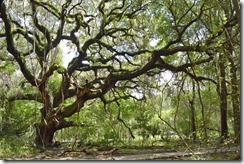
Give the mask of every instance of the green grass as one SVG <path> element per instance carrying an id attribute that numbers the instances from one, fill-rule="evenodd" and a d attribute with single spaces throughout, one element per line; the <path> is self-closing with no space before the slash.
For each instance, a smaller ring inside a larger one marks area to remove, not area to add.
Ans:
<path id="1" fill-rule="evenodd" d="M 30 153 L 36 152 L 37 150 L 36 148 L 32 146 L 25 143 L 25 141 L 20 138 L 16 136 L 0 136 L 0 159 L 5 159 L 9 157 L 20 155 L 26 155 Z"/>

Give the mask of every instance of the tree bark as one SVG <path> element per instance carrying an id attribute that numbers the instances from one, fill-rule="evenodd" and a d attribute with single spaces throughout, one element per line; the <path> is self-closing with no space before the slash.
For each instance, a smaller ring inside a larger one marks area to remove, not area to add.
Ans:
<path id="1" fill-rule="evenodd" d="M 220 88 L 219 93 L 220 99 L 220 103 L 221 121 L 221 138 L 223 139 L 227 138 L 228 134 L 227 114 L 227 92 L 226 79 L 225 77 L 226 75 L 224 62 L 225 58 L 223 54 L 220 54 L 219 57 L 219 61 L 220 79 Z"/>
<path id="2" fill-rule="evenodd" d="M 235 141 L 236 143 L 240 143 L 240 105 L 238 89 L 238 84 L 237 80 L 236 69 L 234 64 L 235 63 L 231 64 L 231 87 L 232 91 L 231 95 L 232 101 L 233 114 L 234 122 Z"/>
<path id="3" fill-rule="evenodd" d="M 37 147 L 41 147 L 44 148 L 48 146 L 52 146 L 54 143 L 54 133 L 55 133 L 57 129 L 54 126 L 41 124 L 36 124 L 35 126 L 36 130 L 36 134 L 35 143 Z"/>
<path id="4" fill-rule="evenodd" d="M 63 118 L 59 116 L 56 115 L 55 112 L 50 112 L 52 113 L 48 113 L 49 117 L 46 117 L 41 123 L 37 124 L 34 125 L 36 129 L 36 134 L 35 143 L 37 147 L 45 148 L 46 147 L 55 146 L 55 142 L 56 143 L 54 139 L 55 133 L 59 130 L 69 127 L 75 126 L 75 124 L 71 121 L 67 121 Z"/>
<path id="5" fill-rule="evenodd" d="M 229 62 L 230 64 L 230 70 L 231 88 L 231 98 L 233 114 L 234 123 L 235 141 L 236 143 L 240 143 L 240 96 L 239 92 L 240 88 L 238 88 L 239 84 L 238 85 L 237 70 L 236 65 L 234 60 L 235 56 L 233 55 L 234 51 L 233 46 L 231 42 L 229 42 L 227 48 L 226 47 L 227 51 L 226 54 Z M 227 40 L 231 40 L 231 29 L 227 30 L 226 31 L 226 37 L 230 39 Z"/>
<path id="6" fill-rule="evenodd" d="M 235 10 L 239 25 L 241 26 L 241 12 L 239 2 L 238 0 L 232 0 L 234 10 Z"/>
<path id="7" fill-rule="evenodd" d="M 224 51 L 227 58 L 229 62 L 230 63 L 228 68 L 230 69 L 231 91 L 231 99 L 233 114 L 234 123 L 235 141 L 236 143 L 240 143 L 240 93 L 239 95 L 240 88 L 238 83 L 237 72 L 237 63 L 235 62 L 235 58 L 240 56 L 237 54 L 240 54 L 239 50 L 235 51 L 235 45 L 239 44 L 240 40 L 240 38 L 236 38 L 239 40 L 233 40 L 235 33 L 236 29 L 238 32 L 240 29 L 238 26 L 237 29 L 233 27 L 227 27 L 229 28 L 225 28 L 225 36 L 227 40 L 227 44 L 225 46 Z M 235 16 L 237 17 L 239 26 L 241 26 L 241 21 L 240 16 L 241 16 L 239 0 L 232 0 L 232 2 L 233 8 L 229 8 L 227 5 L 225 8 L 229 10 L 225 10 L 226 17 L 231 17 L 234 10 L 235 12 Z M 238 62 L 240 59 L 239 57 Z"/>
<path id="8" fill-rule="evenodd" d="M 192 100 L 189 101 L 191 112 L 191 127 L 193 140 L 196 141 L 196 131 L 195 116 L 195 105 L 194 107 L 195 99 L 195 83 L 193 80 L 192 86 L 193 84 L 192 88 L 192 92 L 193 96 L 192 95 Z"/>

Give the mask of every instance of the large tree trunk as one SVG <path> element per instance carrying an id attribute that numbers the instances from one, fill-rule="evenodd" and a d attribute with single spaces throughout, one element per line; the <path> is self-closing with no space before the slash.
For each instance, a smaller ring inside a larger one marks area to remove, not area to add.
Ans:
<path id="1" fill-rule="evenodd" d="M 37 147 L 41 147 L 45 148 L 47 146 L 52 146 L 54 143 L 54 134 L 57 130 L 57 126 L 59 122 L 57 118 L 56 113 L 53 109 L 52 107 L 51 98 L 48 92 L 47 91 L 47 80 L 45 76 L 43 78 L 43 83 L 39 86 L 39 90 L 42 95 L 43 108 L 41 110 L 41 123 L 37 124 L 35 124 L 36 132 L 36 134 L 35 143 Z"/>
<path id="2" fill-rule="evenodd" d="M 36 134 L 35 143 L 37 147 L 46 148 L 46 147 L 57 146 L 55 141 L 54 138 L 55 132 L 61 129 L 67 128 L 68 127 L 75 126 L 75 124 L 71 121 L 67 121 L 63 118 L 59 116 L 57 116 L 54 112 L 50 112 L 49 114 L 48 112 L 46 119 L 43 119 L 41 123 L 37 124 L 35 124 L 36 132 Z"/>
<path id="3" fill-rule="evenodd" d="M 236 65 L 235 58 L 240 54 L 239 50 L 235 51 L 235 45 L 236 45 L 233 35 L 235 35 L 235 30 L 238 30 L 240 33 L 240 28 L 236 29 L 232 27 L 230 27 L 225 29 L 225 35 L 227 39 L 226 50 L 225 54 L 226 54 L 227 57 L 230 64 L 230 68 L 231 88 L 231 97 L 234 123 L 235 141 L 236 143 L 240 143 L 240 91 L 239 93 L 240 89 L 238 82 L 237 69 L 238 69 Z M 230 10 L 227 10 L 225 11 L 226 17 L 231 17 L 234 9 L 235 13 L 236 17 L 237 17 L 239 26 L 241 26 L 241 21 L 240 16 L 241 16 L 239 0 L 232 0 L 233 8 L 233 9 L 226 7 Z M 237 44 L 239 41 L 241 40 L 237 40 Z M 239 58 L 238 61 L 240 60 Z"/>
<path id="4" fill-rule="evenodd" d="M 232 101 L 233 114 L 234 122 L 235 141 L 236 143 L 240 143 L 240 122 L 241 124 L 240 119 L 240 105 L 238 89 L 238 85 L 236 71 L 235 65 L 232 62 L 231 67 L 231 83 L 232 83 L 231 85 L 232 91 L 231 95 Z"/>
<path id="5" fill-rule="evenodd" d="M 74 114 L 77 110 L 77 106 L 73 107 L 72 105 L 68 108 L 62 112 L 60 107 L 55 110 L 51 102 L 51 97 L 46 90 L 47 86 L 47 81 L 45 81 L 41 86 L 40 84 L 39 89 L 42 95 L 43 108 L 41 110 L 41 123 L 35 125 L 36 130 L 36 134 L 35 143 L 37 147 L 41 147 L 44 148 L 52 146 L 56 146 L 54 140 L 54 135 L 56 131 L 67 127 L 73 126 L 73 122 L 68 122 L 64 120 L 64 117 L 68 117 Z"/>
<path id="6" fill-rule="evenodd" d="M 220 54 L 219 57 L 219 61 L 220 79 L 220 88 L 219 93 L 220 99 L 220 103 L 221 121 L 221 138 L 223 139 L 227 138 L 228 134 L 227 114 L 227 91 L 226 80 L 225 76 L 226 76 L 225 70 L 225 66 L 224 64 L 225 58 L 223 54 Z"/>
<path id="7" fill-rule="evenodd" d="M 36 130 L 36 134 L 35 143 L 37 147 L 41 147 L 44 148 L 48 146 L 53 146 L 54 144 L 54 133 L 55 133 L 57 129 L 53 126 L 52 125 L 36 124 L 35 126 Z"/>
<path id="8" fill-rule="evenodd" d="M 238 84 L 237 69 L 236 64 L 234 60 L 235 56 L 234 55 L 234 49 L 231 42 L 229 42 L 227 46 L 227 50 L 226 54 L 229 62 L 230 64 L 230 69 L 231 87 L 231 95 L 232 105 L 234 124 L 235 140 L 236 144 L 240 142 L 240 97 L 239 90 L 240 90 L 239 86 L 241 86 Z M 227 30 L 226 31 L 226 36 L 230 38 L 228 39 L 231 40 L 231 29 Z"/>

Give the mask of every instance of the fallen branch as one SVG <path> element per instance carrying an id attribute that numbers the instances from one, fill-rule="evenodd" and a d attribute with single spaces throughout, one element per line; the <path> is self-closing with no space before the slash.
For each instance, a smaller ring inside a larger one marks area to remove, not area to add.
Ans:
<path id="1" fill-rule="evenodd" d="M 110 155 L 114 152 L 118 150 L 119 149 L 114 148 L 112 149 L 111 150 L 98 153 L 100 155 Z"/>
<path id="2" fill-rule="evenodd" d="M 66 150 L 62 153 L 59 155 L 57 156 L 60 157 L 61 157 L 65 155 L 65 153 L 74 152 L 82 152 L 86 154 L 87 155 L 93 155 L 93 153 L 89 152 L 84 149 L 80 150 Z"/>
<path id="3" fill-rule="evenodd" d="M 111 150 L 97 153 L 89 152 L 85 149 L 77 150 L 72 149 L 70 150 L 66 150 L 62 153 L 59 155 L 57 156 L 60 157 L 61 157 L 65 155 L 67 153 L 76 152 L 80 153 L 79 152 L 85 153 L 87 155 L 113 155 L 111 154 L 118 150 L 119 149 L 114 148 L 112 149 Z"/>

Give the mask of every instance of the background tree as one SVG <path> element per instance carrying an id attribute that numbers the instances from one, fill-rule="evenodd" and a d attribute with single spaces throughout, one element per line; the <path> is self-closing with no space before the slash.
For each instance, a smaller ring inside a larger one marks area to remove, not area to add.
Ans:
<path id="1" fill-rule="evenodd" d="M 0 19 L 1 31 L 0 35 L 2 46 L 1 53 L 5 52 L 4 56 L 11 56 L 25 79 L 22 83 L 27 83 L 32 92 L 21 91 L 17 97 L 8 97 L 8 101 L 27 100 L 33 100 L 42 104 L 40 111 L 40 120 L 34 123 L 36 130 L 36 136 L 35 143 L 39 146 L 53 145 L 54 134 L 59 130 L 76 125 L 73 121 L 68 121 L 68 118 L 84 109 L 85 103 L 95 99 L 100 99 L 105 105 L 114 102 L 119 106 L 119 99 L 135 98 L 139 100 L 145 98 L 145 89 L 152 88 L 147 81 L 162 78 L 162 72 L 170 71 L 182 78 L 181 73 L 198 82 L 207 81 L 216 83 L 214 79 L 208 77 L 200 71 L 196 71 L 211 63 L 216 57 L 216 45 L 219 40 L 226 40 L 221 36 L 225 33 L 225 28 L 238 26 L 236 15 L 225 17 L 225 21 L 218 21 L 216 26 L 209 30 L 212 16 L 212 10 L 215 6 L 205 1 L 174 1 L 168 0 L 163 2 L 142 0 L 138 1 L 122 0 L 108 1 L 104 0 L 87 2 L 66 0 L 56 2 L 29 0 L 21 4 L 16 1 L 1 1 Z M 65 40 L 67 44 L 67 48 L 74 49 L 75 55 L 65 68 L 57 57 L 60 53 L 60 45 Z M 204 106 L 202 106 L 204 124 L 202 128 L 206 129 L 205 113 Z M 222 13 L 221 7 L 215 9 Z M 55 78 L 60 78 L 60 81 L 54 82 Z M 119 121 L 125 124 L 118 115 Z M 157 42 L 157 46 L 153 46 L 153 42 Z"/>
<path id="2" fill-rule="evenodd" d="M 240 79 L 241 78 L 237 76 L 241 73 L 238 73 L 240 69 L 240 65 L 239 61 L 240 61 L 238 54 L 240 53 L 240 49 L 237 47 L 240 47 L 240 37 L 239 32 L 240 34 L 240 28 L 236 28 L 230 27 L 225 29 L 225 36 L 227 40 L 227 42 L 223 45 L 226 45 L 224 49 L 224 53 L 228 60 L 228 64 L 229 66 L 227 67 L 230 71 L 231 94 L 231 99 L 233 114 L 234 130 L 236 139 L 235 142 L 239 143 L 240 139 L 240 92 L 238 91 L 240 87 L 240 83 L 238 79 Z M 240 9 L 238 3 L 238 1 L 232 1 L 233 5 L 233 9 L 229 9 L 227 5 L 229 4 L 228 3 L 224 4 L 222 4 L 223 7 L 225 12 L 225 16 L 228 18 L 233 17 L 235 11 L 237 15 L 239 26 L 240 24 Z M 232 4 L 230 3 L 229 3 L 230 6 Z"/>

